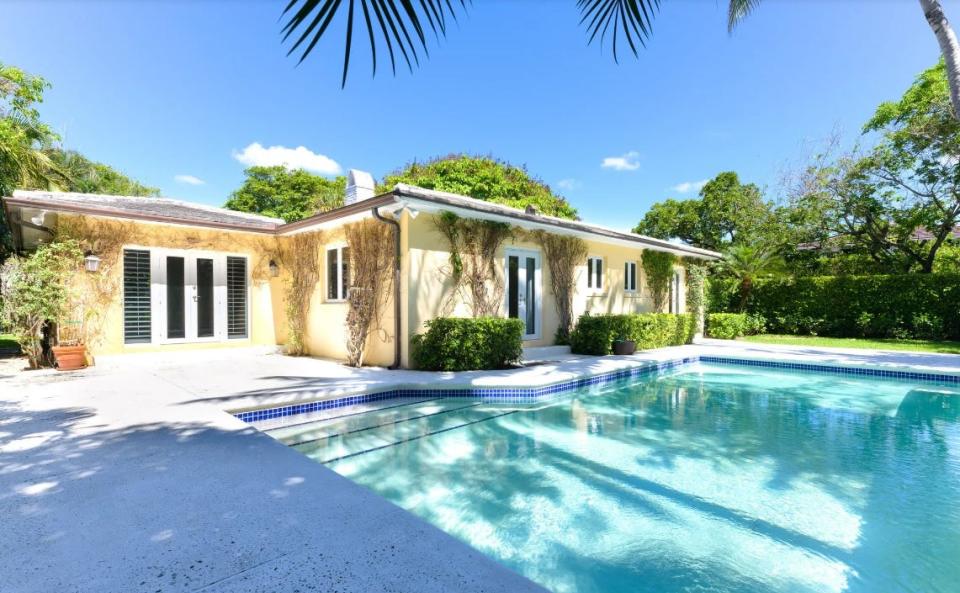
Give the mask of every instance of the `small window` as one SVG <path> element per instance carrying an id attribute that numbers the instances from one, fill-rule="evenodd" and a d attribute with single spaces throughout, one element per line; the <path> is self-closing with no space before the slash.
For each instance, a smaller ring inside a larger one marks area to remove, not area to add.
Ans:
<path id="1" fill-rule="evenodd" d="M 637 263 L 633 261 L 625 262 L 625 269 L 624 286 L 626 292 L 636 292 L 637 288 Z"/>
<path id="2" fill-rule="evenodd" d="M 327 301 L 345 301 L 347 297 L 349 285 L 349 248 L 345 247 L 332 248 L 327 250 Z"/>
<path id="3" fill-rule="evenodd" d="M 592 256 L 588 258 L 587 265 L 587 287 L 599 290 L 603 289 L 603 258 Z"/>

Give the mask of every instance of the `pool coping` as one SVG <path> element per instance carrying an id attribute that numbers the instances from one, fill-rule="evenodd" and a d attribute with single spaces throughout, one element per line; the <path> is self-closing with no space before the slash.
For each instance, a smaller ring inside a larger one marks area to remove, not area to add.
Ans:
<path id="1" fill-rule="evenodd" d="M 536 385 L 519 386 L 462 384 L 437 387 L 432 382 L 423 382 L 389 385 L 371 389 L 360 389 L 352 393 L 279 406 L 273 405 L 227 411 L 242 422 L 250 423 L 391 399 L 434 397 L 441 398 L 455 397 L 481 399 L 502 403 L 533 403 L 566 392 L 586 387 L 663 372 L 681 366 L 700 362 L 792 370 L 811 372 L 927 382 L 960 384 L 960 373 L 923 371 L 913 366 L 898 366 L 879 368 L 874 365 L 849 365 L 830 361 L 804 362 L 756 357 L 730 356 L 698 353 L 694 355 L 669 357 L 663 360 L 634 359 L 617 357 L 627 363 L 626 367 L 600 373 L 574 372 L 572 377 Z"/>

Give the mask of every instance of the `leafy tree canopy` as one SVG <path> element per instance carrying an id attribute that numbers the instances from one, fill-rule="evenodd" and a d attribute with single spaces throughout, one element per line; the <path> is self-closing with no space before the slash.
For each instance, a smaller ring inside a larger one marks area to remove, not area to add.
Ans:
<path id="1" fill-rule="evenodd" d="M 951 233 L 960 222 L 960 124 L 953 116 L 943 62 L 920 74 L 899 101 L 881 104 L 864 128 L 864 132 L 879 134 L 878 143 L 865 154 L 844 155 L 832 161 L 820 159 L 808 168 L 791 205 L 812 235 L 820 234 L 819 243 L 833 242 L 834 248 L 867 255 L 888 271 L 905 272 L 917 269 L 926 273 L 933 269 L 938 250 L 950 240 Z"/>
<path id="2" fill-rule="evenodd" d="M 246 178 L 242 186 L 232 193 L 225 205 L 226 208 L 280 218 L 288 222 L 299 220 L 343 205 L 346 181 L 343 175 L 330 180 L 300 169 L 291 171 L 281 166 L 264 167 L 256 166 L 245 170 Z"/>
<path id="3" fill-rule="evenodd" d="M 677 238 L 696 246 L 713 250 L 721 250 L 730 245 L 748 241 L 755 241 L 760 234 L 770 239 L 776 220 L 772 204 L 765 201 L 759 188 L 753 183 L 743 184 L 735 172 L 722 172 L 707 183 L 700 191 L 699 199 L 685 200 L 670 199 L 654 204 L 634 229 L 637 233 L 665 239 Z"/>
<path id="4" fill-rule="evenodd" d="M 43 78 L 29 74 L 18 68 L 0 63 L 0 195 L 9 195 L 16 187 L 47 188 L 59 177 L 41 147 L 58 139 L 50 128 L 40 120 L 37 105 L 42 101 L 43 93 L 50 86 Z M 9 233 L 0 208 L 0 262 L 12 249 Z"/>
<path id="5" fill-rule="evenodd" d="M 528 206 L 533 206 L 540 212 L 547 215 L 570 219 L 577 219 L 577 211 L 562 197 L 554 193 L 549 186 L 534 178 L 523 168 L 514 166 L 495 158 L 463 155 L 452 155 L 423 162 L 413 162 L 402 169 L 387 175 L 383 180 L 382 189 L 386 192 L 399 182 L 420 187 L 459 194 L 516 208 L 524 209 Z"/>
<path id="6" fill-rule="evenodd" d="M 121 173 L 108 165 L 88 159 L 76 151 L 57 148 L 49 148 L 44 151 L 54 166 L 60 170 L 65 179 L 56 183 L 59 189 L 66 191 L 132 196 L 158 196 L 160 192 L 158 188 L 147 186 Z"/>

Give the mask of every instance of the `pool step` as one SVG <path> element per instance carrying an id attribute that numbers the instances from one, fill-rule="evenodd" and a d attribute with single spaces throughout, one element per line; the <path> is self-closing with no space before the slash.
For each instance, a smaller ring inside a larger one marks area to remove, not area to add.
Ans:
<path id="1" fill-rule="evenodd" d="M 476 402 L 468 405 L 461 401 L 455 403 L 463 409 L 449 409 L 447 413 L 440 411 L 419 417 L 409 417 L 388 423 L 381 420 L 380 424 L 333 433 L 326 436 L 290 444 L 290 446 L 311 458 L 325 463 L 346 458 L 365 452 L 391 446 L 467 426 L 516 412 L 515 408 L 508 409 Z"/>

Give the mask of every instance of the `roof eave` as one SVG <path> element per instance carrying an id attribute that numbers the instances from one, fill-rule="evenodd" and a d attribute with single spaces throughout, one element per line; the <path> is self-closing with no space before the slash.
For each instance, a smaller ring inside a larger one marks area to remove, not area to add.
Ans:
<path id="1" fill-rule="evenodd" d="M 207 228 L 212 228 L 242 232 L 264 234 L 273 234 L 280 225 L 268 226 L 259 226 L 246 224 L 211 221 L 206 221 L 133 212 L 105 207 L 90 207 L 32 198 L 14 197 L 6 197 L 2 199 L 7 206 L 14 206 L 40 208 L 56 212 L 62 212 L 86 215 L 133 220 L 148 222 Z"/>
<path id="2" fill-rule="evenodd" d="M 634 243 L 645 248 L 709 260 L 722 258 L 722 254 L 715 252 L 685 245 L 679 245 L 662 240 L 635 234 L 607 229 L 584 223 L 529 213 L 511 208 L 470 199 L 463 196 L 419 188 L 399 183 L 391 193 L 398 198 L 423 201 L 443 206 L 471 211 L 491 218 L 503 218 L 551 229 L 560 229 L 573 233 L 579 233 L 612 240 Z"/>

